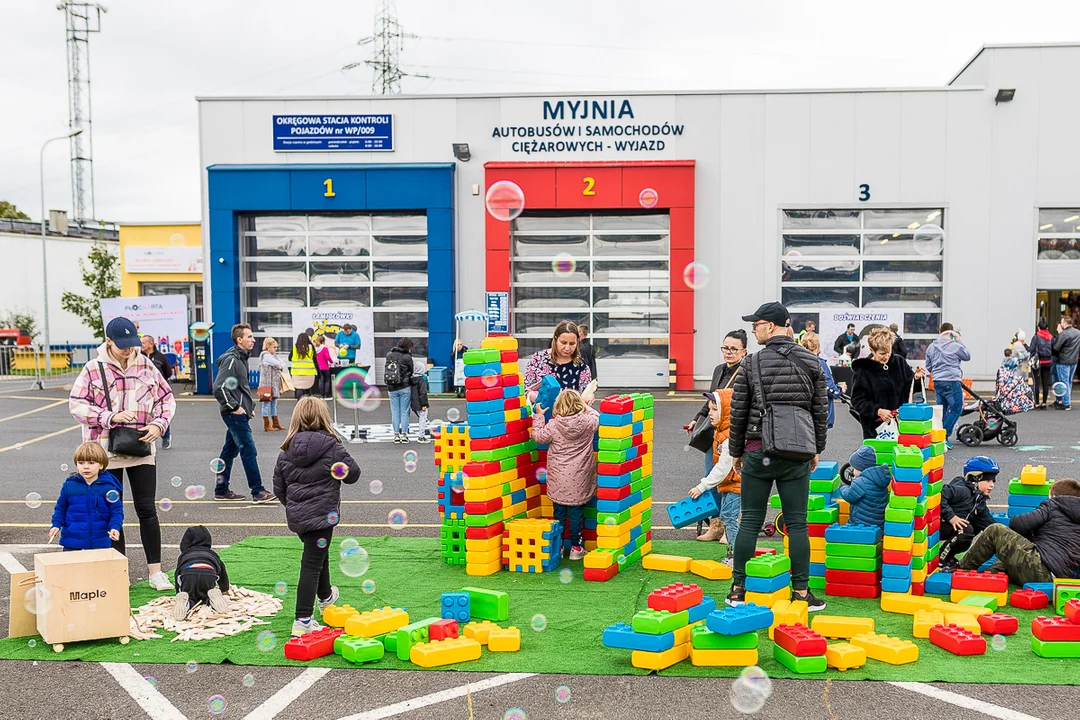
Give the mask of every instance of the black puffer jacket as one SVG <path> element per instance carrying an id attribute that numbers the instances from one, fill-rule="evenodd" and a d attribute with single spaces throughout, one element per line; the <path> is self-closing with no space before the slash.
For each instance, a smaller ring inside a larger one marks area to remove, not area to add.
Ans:
<path id="1" fill-rule="evenodd" d="M 274 471 L 274 493 L 285 507 L 288 526 L 293 532 L 300 534 L 330 528 L 338 522 L 327 517 L 332 512 L 339 513 L 341 483 L 356 483 L 360 475 L 360 468 L 338 439 L 325 432 L 301 431 L 291 438 L 288 448 L 279 454 Z M 331 468 L 337 463 L 344 463 L 349 470 L 343 479 L 335 478 Z"/>
<path id="2" fill-rule="evenodd" d="M 826 448 L 828 405 L 824 374 L 817 357 L 785 335 L 769 339 L 759 353 L 761 357 L 762 385 L 770 403 L 797 405 L 811 411 L 814 420 L 817 452 L 822 452 Z M 753 359 L 748 355 L 734 381 L 729 440 L 729 451 L 732 457 L 742 457 L 747 439 L 761 439 L 762 400 L 753 388 Z M 814 386 L 810 388 L 805 379 L 791 363 L 801 361 Z"/>
<path id="3" fill-rule="evenodd" d="M 1061 496 L 1048 499 L 1033 511 L 1015 516 L 1010 521 L 1010 528 L 1031 540 L 1037 547 L 1043 563 L 1057 578 L 1071 578 L 1080 568 L 1080 497 L 1070 496 Z"/>
<path id="4" fill-rule="evenodd" d="M 180 554 L 177 561 L 174 583 L 178 593 L 181 588 L 181 576 L 187 567 L 193 564 L 207 564 L 214 568 L 219 577 L 218 586 L 222 592 L 228 592 L 230 585 L 225 565 L 216 552 L 212 548 L 212 538 L 210 533 L 203 525 L 187 527 L 180 544 Z"/>
<path id="5" fill-rule="evenodd" d="M 974 533 L 980 532 L 995 522 L 988 508 L 985 496 L 977 490 L 974 484 L 962 477 L 957 477 L 942 487 L 940 508 L 941 522 L 941 538 L 946 539 L 956 534 L 949 523 L 953 516 L 968 520 Z"/>
<path id="6" fill-rule="evenodd" d="M 879 409 L 897 410 L 901 405 L 907 402 L 913 379 L 914 373 L 904 358 L 893 356 L 885 366 L 870 358 L 861 358 L 852 362 L 853 376 L 850 390 L 851 406 L 859 416 L 862 425 L 864 438 L 876 438 L 876 428 L 882 422 L 877 415 Z"/>

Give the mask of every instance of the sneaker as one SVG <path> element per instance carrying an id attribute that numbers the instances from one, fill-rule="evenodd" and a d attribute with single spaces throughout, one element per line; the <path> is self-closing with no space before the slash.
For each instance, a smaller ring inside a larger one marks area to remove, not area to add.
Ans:
<path id="1" fill-rule="evenodd" d="M 207 592 L 207 596 L 208 602 L 211 608 L 215 613 L 224 615 L 229 612 L 229 606 L 227 601 L 221 591 L 219 587 L 214 587 Z"/>
<path id="2" fill-rule="evenodd" d="M 149 581 L 150 586 L 155 590 L 160 591 L 165 591 L 173 589 L 173 584 L 165 573 L 161 571 L 159 571 L 150 576 Z"/>
<path id="3" fill-rule="evenodd" d="M 325 600 L 317 599 L 317 604 L 321 613 L 325 611 L 330 606 L 336 603 L 340 596 L 339 589 L 335 586 L 331 586 L 331 593 L 329 598 Z"/>
<path id="4" fill-rule="evenodd" d="M 238 494 L 231 491 L 229 491 L 223 494 L 216 493 L 214 499 L 217 500 L 245 500 L 246 496 Z"/>
<path id="5" fill-rule="evenodd" d="M 395 434 L 393 442 L 396 444 L 401 444 L 402 440 L 400 435 Z"/>
<path id="6" fill-rule="evenodd" d="M 731 590 L 726 597 L 725 601 L 728 606 L 735 607 L 740 606 L 745 604 L 745 588 L 738 588 L 733 585 Z"/>
<path id="7" fill-rule="evenodd" d="M 292 637 L 300 637 L 324 628 L 319 623 L 312 618 L 308 618 L 305 620 L 295 619 L 291 630 Z"/>
<path id="8" fill-rule="evenodd" d="M 189 595 L 185 592 L 180 592 L 175 596 L 173 608 L 173 619 L 178 622 L 184 621 L 190 609 Z"/>
<path id="9" fill-rule="evenodd" d="M 584 548 L 578 545 L 571 546 L 571 549 L 569 555 L 569 560 L 573 561 L 582 560 L 586 554 Z"/>
<path id="10" fill-rule="evenodd" d="M 953 447 L 952 443 L 948 440 L 946 440 L 945 443 L 945 451 L 947 452 L 953 448 Z"/>
<path id="11" fill-rule="evenodd" d="M 822 610 L 826 608 L 826 603 L 813 595 L 813 593 L 808 588 L 805 595 L 799 595 L 794 592 L 791 595 L 792 600 L 803 600 L 807 602 L 808 606 L 808 612 L 814 612 Z"/>
<path id="12" fill-rule="evenodd" d="M 402 435 L 401 439 L 401 443 L 404 444 L 409 444 L 410 440 L 408 435 L 406 434 L 407 435 Z"/>
<path id="13" fill-rule="evenodd" d="M 163 449 L 169 449 L 172 445 L 171 436 L 169 437 L 163 437 L 162 441 L 162 445 Z"/>
<path id="14" fill-rule="evenodd" d="M 264 490 L 257 493 L 254 493 L 252 497 L 252 501 L 256 503 L 261 503 L 271 501 L 276 499 L 275 495 L 268 491 Z"/>
<path id="15" fill-rule="evenodd" d="M 729 567 L 733 567 L 733 555 L 729 554 L 720 562 Z"/>
<path id="16" fill-rule="evenodd" d="M 426 444 L 431 442 L 431 438 L 426 435 L 421 435 L 421 436 L 417 438 L 417 442 Z"/>
<path id="17" fill-rule="evenodd" d="M 948 558 L 939 563 L 938 571 L 947 574 L 951 574 L 958 570 L 958 566 L 959 564 L 957 560 L 953 558 Z"/>

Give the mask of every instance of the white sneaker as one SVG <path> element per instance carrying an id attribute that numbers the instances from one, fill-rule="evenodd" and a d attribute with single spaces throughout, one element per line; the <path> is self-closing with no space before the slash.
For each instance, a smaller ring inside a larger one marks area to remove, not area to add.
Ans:
<path id="1" fill-rule="evenodd" d="M 312 618 L 310 618 L 306 621 L 299 620 L 294 620 L 291 631 L 291 635 L 294 637 L 300 637 L 307 634 L 324 628 L 319 623 Z"/>
<path id="2" fill-rule="evenodd" d="M 218 614 L 227 614 L 229 611 L 229 604 L 218 587 L 214 587 L 207 592 L 208 603 L 214 612 Z"/>
<path id="3" fill-rule="evenodd" d="M 185 592 L 180 592 L 175 596 L 173 610 L 173 618 L 178 622 L 184 621 L 190 609 L 189 595 Z"/>
<path id="4" fill-rule="evenodd" d="M 570 551 L 569 560 L 573 561 L 582 560 L 586 553 L 583 547 L 579 546 L 573 546 Z"/>
<path id="5" fill-rule="evenodd" d="M 727 555 L 721 562 L 725 565 L 729 567 L 733 567 L 733 556 Z"/>
<path id="6" fill-rule="evenodd" d="M 173 583 L 163 571 L 159 571 L 150 576 L 149 581 L 150 586 L 155 590 L 160 591 L 167 591 L 173 589 Z"/>
<path id="7" fill-rule="evenodd" d="M 336 603 L 340 596 L 339 590 L 336 586 L 332 586 L 330 597 L 324 601 L 325 600 L 317 600 L 317 604 L 321 613 L 325 611 L 330 606 Z"/>

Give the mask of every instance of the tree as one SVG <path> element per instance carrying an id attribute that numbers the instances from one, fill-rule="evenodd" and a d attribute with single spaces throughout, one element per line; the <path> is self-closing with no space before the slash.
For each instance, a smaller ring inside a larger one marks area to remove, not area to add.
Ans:
<path id="1" fill-rule="evenodd" d="M 4 314 L 0 319 L 0 327 L 11 328 L 17 328 L 25 332 L 32 340 L 37 336 L 38 332 L 36 324 L 36 319 L 32 311 L 15 309 Z"/>
<path id="2" fill-rule="evenodd" d="M 14 204 L 0 199 L 0 219 L 30 220 L 31 218 L 26 214 L 20 211 Z"/>
<path id="3" fill-rule="evenodd" d="M 62 308 L 76 315 L 91 329 L 98 340 L 104 341 L 105 337 L 100 304 L 101 299 L 120 297 L 121 289 L 118 269 L 119 259 L 104 243 L 95 242 L 88 255 L 89 269 L 83 258 L 78 261 L 84 285 L 90 290 L 89 296 L 84 296 L 68 291 L 63 292 L 61 302 Z"/>

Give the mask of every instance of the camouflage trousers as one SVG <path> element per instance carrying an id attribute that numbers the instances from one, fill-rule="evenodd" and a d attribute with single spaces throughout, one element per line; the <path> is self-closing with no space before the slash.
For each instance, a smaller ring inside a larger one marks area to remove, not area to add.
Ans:
<path id="1" fill-rule="evenodd" d="M 959 563 L 960 569 L 975 570 L 996 554 L 997 560 L 988 570 L 992 572 L 1006 572 L 1013 583 L 1020 585 L 1031 582 L 1053 582 L 1053 575 L 1042 562 L 1037 546 L 1026 538 L 1002 524 L 996 523 L 981 532 L 972 542 L 970 547 Z"/>

